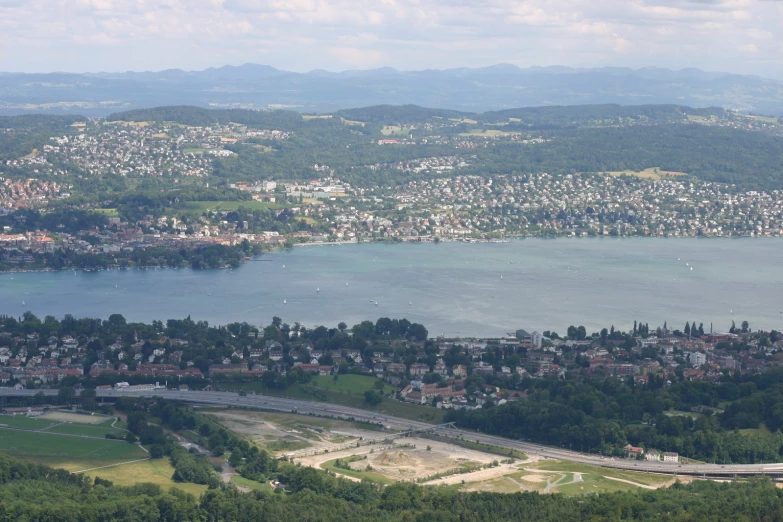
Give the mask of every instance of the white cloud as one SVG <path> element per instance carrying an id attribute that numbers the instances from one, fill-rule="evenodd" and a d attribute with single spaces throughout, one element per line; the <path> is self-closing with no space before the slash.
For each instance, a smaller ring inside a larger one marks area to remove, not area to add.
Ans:
<path id="1" fill-rule="evenodd" d="M 261 62 L 289 70 L 332 69 L 386 65 L 404 69 L 480 66 L 502 62 L 529 65 L 697 67 L 783 77 L 783 56 L 778 42 L 783 41 L 783 2 L 761 0 L 199 0 L 0 0 L 0 70 L 44 71 L 53 70 L 153 70 L 173 67 L 195 69 L 232 63 Z"/>

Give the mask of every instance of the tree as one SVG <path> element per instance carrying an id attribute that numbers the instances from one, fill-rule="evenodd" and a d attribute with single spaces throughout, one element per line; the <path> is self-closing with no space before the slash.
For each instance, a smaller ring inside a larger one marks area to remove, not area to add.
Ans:
<path id="1" fill-rule="evenodd" d="M 67 386 L 63 386 L 58 391 L 58 399 L 61 404 L 66 405 L 70 405 L 75 395 L 75 391 L 73 387 Z"/>
<path id="2" fill-rule="evenodd" d="M 691 331 L 691 327 L 689 323 L 687 321 L 684 328 L 684 333 L 685 335 L 690 337 Z"/>
<path id="3" fill-rule="evenodd" d="M 364 395 L 365 401 L 368 405 L 372 406 L 376 406 L 382 402 L 383 398 L 381 394 L 378 390 L 374 389 L 372 390 L 367 390 Z"/>
<path id="4" fill-rule="evenodd" d="M 746 320 L 744 320 L 741 324 L 742 329 L 742 333 L 747 333 L 750 331 L 749 322 Z"/>

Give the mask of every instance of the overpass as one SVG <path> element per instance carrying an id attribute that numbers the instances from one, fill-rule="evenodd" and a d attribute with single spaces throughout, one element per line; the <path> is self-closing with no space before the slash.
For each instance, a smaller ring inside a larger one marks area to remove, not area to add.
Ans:
<path id="1" fill-rule="evenodd" d="M 97 390 L 97 398 L 114 399 L 121 397 L 158 397 L 190 404 L 270 410 L 382 424 L 385 428 L 406 432 L 427 432 L 447 439 L 473 441 L 483 444 L 520 451 L 530 455 L 616 469 L 674 475 L 686 475 L 703 477 L 730 478 L 763 474 L 783 479 L 783 463 L 755 464 L 691 464 L 639 461 L 627 459 L 617 459 L 572 451 L 561 448 L 537 444 L 458 429 L 445 425 L 436 425 L 338 405 L 257 394 L 240 395 L 232 392 L 160 390 L 147 392 L 106 390 Z M 10 388 L 0 388 L 0 396 L 15 397 L 30 397 L 42 392 L 47 396 L 56 396 L 59 390 L 17 390 Z"/>

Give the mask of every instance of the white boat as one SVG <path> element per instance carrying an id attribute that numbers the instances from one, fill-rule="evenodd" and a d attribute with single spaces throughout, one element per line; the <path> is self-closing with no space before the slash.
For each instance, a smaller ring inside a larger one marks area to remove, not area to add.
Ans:
<path id="1" fill-rule="evenodd" d="M 25 306 L 25 301 L 23 300 L 21 304 L 23 305 L 21 306 Z"/>
<path id="2" fill-rule="evenodd" d="M 316 292 L 319 293 L 320 291 L 320 287 L 317 287 L 317 288 Z"/>
<path id="3" fill-rule="evenodd" d="M 284 269 L 287 267 L 283 264 L 282 267 Z"/>
<path id="4" fill-rule="evenodd" d="M 287 300 L 285 298 L 283 302 L 284 305 L 287 304 Z"/>

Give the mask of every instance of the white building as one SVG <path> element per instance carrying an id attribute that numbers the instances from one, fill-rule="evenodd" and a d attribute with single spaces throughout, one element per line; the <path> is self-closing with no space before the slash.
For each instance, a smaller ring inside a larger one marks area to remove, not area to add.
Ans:
<path id="1" fill-rule="evenodd" d="M 679 462 L 679 457 L 677 453 L 671 452 L 665 452 L 663 455 L 663 461 L 666 462 L 676 463 Z"/>

